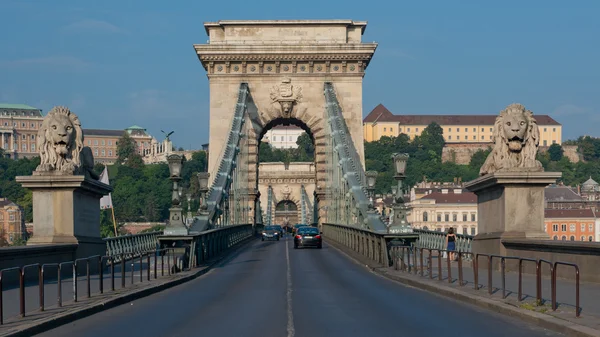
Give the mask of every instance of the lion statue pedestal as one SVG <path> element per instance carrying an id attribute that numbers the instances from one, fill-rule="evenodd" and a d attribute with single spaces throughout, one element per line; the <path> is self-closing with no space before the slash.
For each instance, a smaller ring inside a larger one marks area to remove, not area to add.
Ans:
<path id="1" fill-rule="evenodd" d="M 507 239 L 523 239 L 548 240 L 549 236 L 544 229 L 544 201 L 545 187 L 554 183 L 562 176 L 562 172 L 545 172 L 540 162 L 536 160 L 537 148 L 539 144 L 539 130 L 532 113 L 519 104 L 512 104 L 500 113 L 495 123 L 494 140 L 494 147 L 480 171 L 482 176 L 465 184 L 466 189 L 476 194 L 478 198 L 478 232 L 473 241 L 471 250 L 475 253 L 502 255 L 509 255 L 501 240 Z"/>
<path id="2" fill-rule="evenodd" d="M 55 107 L 48 114 L 44 120 L 38 134 L 38 148 L 40 152 L 40 164 L 31 176 L 18 176 L 15 180 L 33 192 L 33 237 L 27 241 L 27 245 L 56 244 L 78 244 L 77 258 L 106 254 L 106 246 L 100 235 L 100 199 L 112 191 L 110 186 L 100 182 L 92 171 L 93 167 L 93 157 L 89 148 L 83 146 L 83 134 L 78 118 L 65 107 Z"/>

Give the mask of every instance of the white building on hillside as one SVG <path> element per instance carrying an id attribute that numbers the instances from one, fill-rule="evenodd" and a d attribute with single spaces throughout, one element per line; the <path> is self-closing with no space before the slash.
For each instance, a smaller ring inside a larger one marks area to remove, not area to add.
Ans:
<path id="1" fill-rule="evenodd" d="M 297 146 L 296 142 L 299 136 L 306 131 L 298 127 L 292 125 L 286 126 L 280 125 L 273 128 L 267 131 L 262 140 L 264 142 L 268 142 L 272 148 L 296 148 Z"/>

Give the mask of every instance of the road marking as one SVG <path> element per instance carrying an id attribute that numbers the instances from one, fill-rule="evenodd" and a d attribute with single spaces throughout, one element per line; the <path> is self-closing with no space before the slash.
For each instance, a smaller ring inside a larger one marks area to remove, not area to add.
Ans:
<path id="1" fill-rule="evenodd" d="M 294 337 L 295 333 L 293 318 L 292 303 L 292 287 L 291 268 L 289 256 L 289 248 L 288 244 L 289 240 L 286 240 L 286 252 L 287 274 L 287 319 L 288 317 L 287 326 L 287 337 Z"/>

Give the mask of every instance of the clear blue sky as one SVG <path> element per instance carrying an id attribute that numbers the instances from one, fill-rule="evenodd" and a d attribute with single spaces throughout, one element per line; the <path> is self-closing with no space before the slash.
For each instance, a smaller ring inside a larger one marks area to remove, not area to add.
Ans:
<path id="1" fill-rule="evenodd" d="M 79 115 L 85 127 L 119 129 L 135 124 L 143 126 L 160 139 L 160 129 L 176 131 L 172 138 L 177 146 L 197 148 L 208 140 L 208 83 L 205 73 L 194 52 L 192 44 L 207 42 L 202 22 L 229 19 L 341 19 L 367 20 L 368 24 L 363 41 L 377 41 L 379 47 L 367 71 L 364 84 L 364 116 L 380 102 L 397 114 L 479 114 L 496 113 L 510 103 L 519 102 L 538 114 L 549 114 L 563 124 L 565 139 L 584 134 L 600 137 L 600 0 L 459 1 L 312 1 L 167 1 L 0 0 L 2 27 L 0 34 L 0 102 L 23 103 L 42 108 L 46 113 L 53 105 L 66 105 Z"/>

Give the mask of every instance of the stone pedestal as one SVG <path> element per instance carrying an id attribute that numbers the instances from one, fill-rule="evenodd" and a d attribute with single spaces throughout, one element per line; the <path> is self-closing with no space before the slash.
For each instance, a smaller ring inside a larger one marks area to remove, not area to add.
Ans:
<path id="1" fill-rule="evenodd" d="M 549 236 L 544 230 L 544 190 L 546 186 L 554 183 L 563 174 L 559 172 L 498 172 L 488 174 L 465 184 L 465 188 L 478 196 L 478 233 L 475 237 L 472 246 L 473 252 L 478 253 L 500 255 L 506 255 L 506 250 L 500 241 L 504 239 L 517 239 L 548 240 Z"/>
<path id="2" fill-rule="evenodd" d="M 27 241 L 29 245 L 70 244 L 78 244 L 76 255 L 78 258 L 96 255 L 106 255 L 106 246 L 100 235 L 100 199 L 113 190 L 110 186 L 82 175 L 68 175 L 39 174 L 31 176 L 18 176 L 15 180 L 33 192 L 33 208 L 34 230 L 33 237 Z"/>

